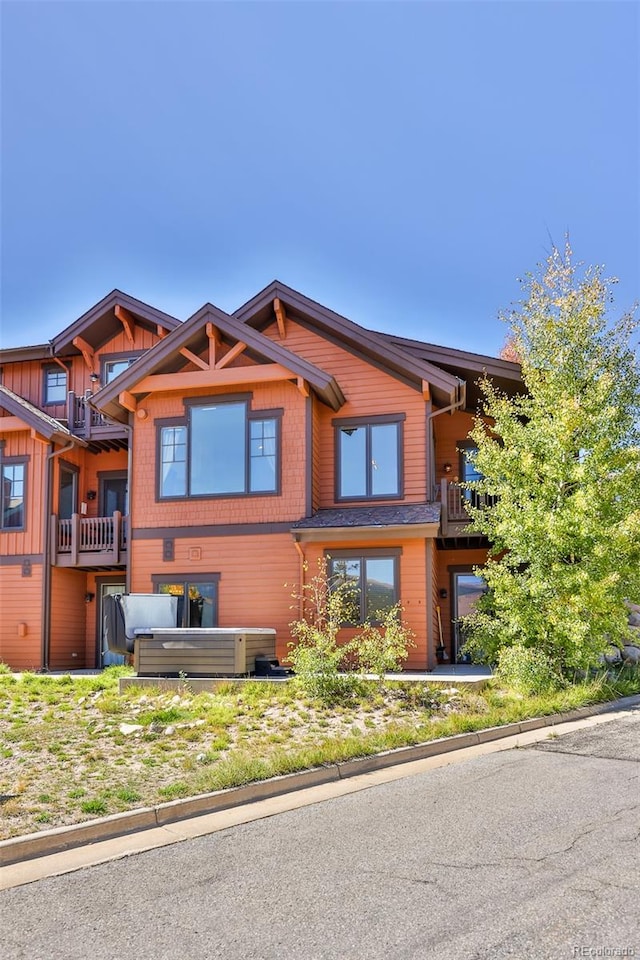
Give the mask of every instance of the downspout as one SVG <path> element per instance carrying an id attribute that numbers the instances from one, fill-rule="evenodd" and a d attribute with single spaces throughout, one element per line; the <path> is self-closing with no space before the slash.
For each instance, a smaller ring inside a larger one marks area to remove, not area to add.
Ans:
<path id="1" fill-rule="evenodd" d="M 305 561 L 305 557 L 303 549 L 298 539 L 296 534 L 294 534 L 294 546 L 299 557 L 299 583 L 298 608 L 298 618 L 301 620 L 304 614 L 304 583 Z"/>
<path id="2" fill-rule="evenodd" d="M 129 594 L 131 590 L 132 533 L 132 526 L 131 521 L 133 497 L 133 433 L 134 413 L 128 412 L 128 423 L 124 424 L 101 411 L 93 402 L 92 396 L 88 401 L 89 406 L 111 423 L 126 429 L 128 433 L 127 456 L 127 495 L 128 501 L 127 508 L 127 562 L 125 570 L 125 593 Z"/>
<path id="3" fill-rule="evenodd" d="M 45 507 L 43 525 L 43 569 L 42 602 L 41 653 L 41 665 L 40 672 L 44 673 L 49 672 L 49 663 L 51 620 L 51 591 L 52 573 L 50 560 L 51 556 L 50 544 L 53 483 L 53 460 L 75 447 L 75 442 L 71 442 L 56 452 L 53 443 L 48 443 L 49 451 L 46 458 L 46 465 L 44 481 L 44 501 Z"/>

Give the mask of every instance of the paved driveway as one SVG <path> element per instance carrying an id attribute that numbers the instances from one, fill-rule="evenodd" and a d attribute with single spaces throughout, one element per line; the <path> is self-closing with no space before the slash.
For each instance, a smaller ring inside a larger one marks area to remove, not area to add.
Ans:
<path id="1" fill-rule="evenodd" d="M 0 924 L 3 960 L 104 960 L 213 960 L 284 960 L 366 960 L 508 958 L 559 958 L 640 955 L 640 875 L 638 856 L 640 828 L 640 710 L 622 718 L 525 748 L 492 754 L 237 827 L 212 835 L 0 893 Z"/>

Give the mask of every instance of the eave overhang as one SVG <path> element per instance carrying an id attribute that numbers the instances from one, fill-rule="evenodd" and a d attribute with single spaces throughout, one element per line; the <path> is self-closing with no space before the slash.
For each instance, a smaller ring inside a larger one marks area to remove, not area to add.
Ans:
<path id="1" fill-rule="evenodd" d="M 412 539 L 433 539 L 439 535 L 439 523 L 425 523 L 423 524 L 407 524 L 375 525 L 352 527 L 292 528 L 291 531 L 294 541 L 301 543 L 334 542 L 346 543 L 366 540 L 385 541 L 394 541 Z"/>
<path id="2" fill-rule="evenodd" d="M 82 349 L 77 343 L 84 341 L 92 350 L 96 350 L 123 330 L 123 323 L 126 330 L 126 317 L 130 316 L 135 323 L 161 336 L 182 325 L 179 320 L 121 291 L 115 289 L 55 337 L 51 342 L 52 353 L 68 355 L 81 353 Z M 122 316 L 117 316 L 122 310 Z"/>
<path id="3" fill-rule="evenodd" d="M 409 353 L 391 343 L 381 334 L 367 329 L 345 318 L 278 281 L 273 281 L 270 285 L 234 312 L 234 316 L 244 324 L 257 329 L 263 328 L 274 320 L 273 300 L 285 304 L 287 315 L 293 319 L 310 325 L 322 333 L 337 340 L 342 345 L 424 393 L 424 384 L 428 382 L 435 402 L 440 406 L 459 405 L 464 394 L 464 381 L 432 364 Z"/>
<path id="4" fill-rule="evenodd" d="M 65 444 L 72 443 L 82 447 L 89 446 L 85 440 L 72 434 L 63 424 L 43 412 L 4 386 L 0 384 L 0 407 L 9 413 L 10 417 L 0 417 L 0 435 L 4 432 L 14 432 L 20 429 L 32 431 L 39 436 L 53 443 Z M 3 426 L 3 420 L 9 421 Z"/>

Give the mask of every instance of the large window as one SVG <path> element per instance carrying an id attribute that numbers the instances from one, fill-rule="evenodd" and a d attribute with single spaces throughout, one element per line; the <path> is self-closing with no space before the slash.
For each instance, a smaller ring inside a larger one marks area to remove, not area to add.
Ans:
<path id="1" fill-rule="evenodd" d="M 387 417 L 376 417 L 369 420 L 358 418 L 347 421 L 334 421 L 336 433 L 336 499 L 343 500 L 382 498 L 396 498 L 402 496 L 402 415 Z"/>
<path id="2" fill-rule="evenodd" d="M 56 404 L 65 403 L 67 392 L 67 372 L 57 365 L 53 366 L 49 366 L 44 368 L 44 404 Z"/>
<path id="3" fill-rule="evenodd" d="M 171 576 L 153 576 L 154 589 L 156 593 L 169 594 L 178 598 L 177 611 L 177 625 L 181 627 L 210 628 L 218 625 L 218 586 L 219 574 L 185 575 L 180 574 Z"/>
<path id="4" fill-rule="evenodd" d="M 349 584 L 346 622 L 356 624 L 367 621 L 374 622 L 380 620 L 383 614 L 399 602 L 399 549 L 360 552 L 358 553 L 336 552 L 329 557 L 329 572 L 333 586 L 338 587 L 345 583 Z"/>
<path id="5" fill-rule="evenodd" d="M 0 466 L 0 495 L 1 529 L 6 530 L 23 530 L 25 526 L 26 463 L 24 459 L 12 458 L 4 460 Z"/>
<path id="6" fill-rule="evenodd" d="M 190 404 L 188 422 L 166 421 L 159 424 L 158 456 L 159 460 L 159 494 L 161 498 L 189 496 L 224 496 L 277 493 L 279 488 L 280 411 L 251 411 L 247 399 Z"/>

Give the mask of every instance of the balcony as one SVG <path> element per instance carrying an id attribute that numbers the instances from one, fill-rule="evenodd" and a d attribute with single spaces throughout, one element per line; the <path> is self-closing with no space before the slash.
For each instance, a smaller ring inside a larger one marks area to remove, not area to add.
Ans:
<path id="1" fill-rule="evenodd" d="M 96 451 L 126 449 L 128 445 L 128 432 L 125 426 L 109 420 L 92 408 L 87 401 L 86 397 L 78 395 L 70 390 L 67 395 L 67 402 L 66 417 L 69 430 L 75 435 L 86 439 Z"/>
<path id="2" fill-rule="evenodd" d="M 481 535 L 469 530 L 470 518 L 467 509 L 468 504 L 479 507 L 490 506 L 495 502 L 495 498 L 477 494 L 471 491 L 466 490 L 458 483 L 442 478 L 441 483 L 441 498 L 442 508 L 441 519 L 442 537 L 480 537 Z"/>
<path id="3" fill-rule="evenodd" d="M 82 568 L 124 566 L 127 560 L 127 538 L 128 518 L 116 511 L 111 517 L 101 517 L 89 518 L 74 514 L 71 519 L 59 519 L 56 514 L 51 516 L 51 563 L 56 566 Z"/>

